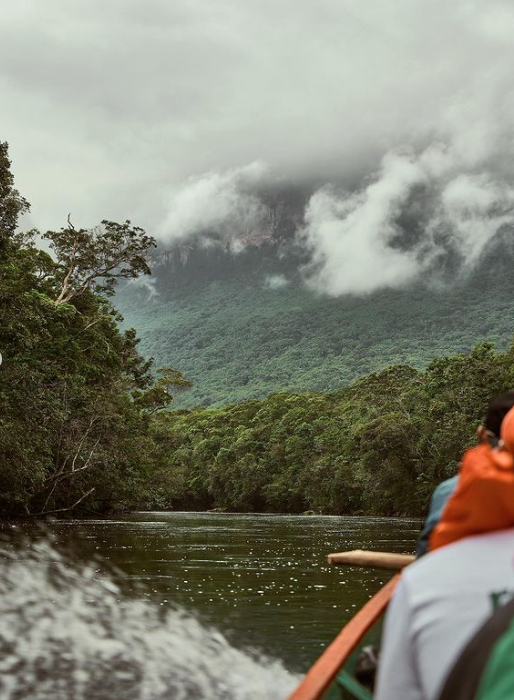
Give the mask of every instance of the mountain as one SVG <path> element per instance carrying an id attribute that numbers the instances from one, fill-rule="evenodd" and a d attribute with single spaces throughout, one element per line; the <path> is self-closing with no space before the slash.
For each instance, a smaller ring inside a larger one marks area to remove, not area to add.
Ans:
<path id="1" fill-rule="evenodd" d="M 157 366 L 172 365 L 194 383 L 194 388 L 176 399 L 175 407 L 198 405 L 219 406 L 282 391 L 331 390 L 350 383 L 358 377 L 394 363 L 408 363 L 420 369 L 435 357 L 469 350 L 478 340 L 492 340 L 500 350 L 509 346 L 514 329 L 514 282 L 512 253 L 497 247 L 471 275 L 458 275 L 435 288 L 423 281 L 402 290 L 384 290 L 365 296 L 327 298 L 308 288 L 302 280 L 301 267 L 304 259 L 288 235 L 256 238 L 238 254 L 228 245 L 190 246 L 157 253 L 152 281 L 144 286 L 127 284 L 117 291 L 116 304 L 124 316 L 124 326 L 136 328 L 141 339 L 140 350 L 146 356 L 155 358 Z"/>

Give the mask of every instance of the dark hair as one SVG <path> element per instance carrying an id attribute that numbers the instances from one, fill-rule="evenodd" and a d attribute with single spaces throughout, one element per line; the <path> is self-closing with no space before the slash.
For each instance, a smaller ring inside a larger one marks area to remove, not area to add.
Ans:
<path id="1" fill-rule="evenodd" d="M 505 416 L 514 406 L 514 390 L 510 390 L 493 398 L 490 403 L 486 414 L 483 421 L 485 427 L 499 438 L 501 424 Z"/>

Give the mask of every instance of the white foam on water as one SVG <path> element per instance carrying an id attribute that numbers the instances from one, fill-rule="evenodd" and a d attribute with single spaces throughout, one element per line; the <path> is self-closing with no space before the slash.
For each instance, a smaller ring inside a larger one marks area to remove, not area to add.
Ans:
<path id="1" fill-rule="evenodd" d="M 149 602 L 125 597 L 112 578 L 99 573 L 94 566 L 72 564 L 46 541 L 28 544 L 23 552 L 0 552 L 0 700 L 174 700 L 211 699 L 265 700 L 286 698 L 298 681 L 298 676 L 287 671 L 279 661 L 254 656 L 233 647 L 221 634 L 182 612 L 171 610 L 164 614 Z"/>

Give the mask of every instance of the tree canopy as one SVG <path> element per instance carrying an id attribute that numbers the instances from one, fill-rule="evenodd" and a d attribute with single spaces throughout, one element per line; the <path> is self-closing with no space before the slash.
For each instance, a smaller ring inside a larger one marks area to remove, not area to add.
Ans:
<path id="1" fill-rule="evenodd" d="M 481 343 L 468 355 L 462 354 L 435 360 L 423 372 L 404 365 L 397 365 L 367 376 L 348 387 L 332 393 L 275 394 L 263 400 L 256 400 L 218 409 L 198 408 L 161 414 L 154 427 L 158 456 L 148 484 L 149 506 L 169 508 L 203 507 L 242 511 L 297 512 L 310 511 L 339 514 L 404 515 L 423 516 L 434 486 L 456 472 L 463 450 L 474 443 L 476 429 L 491 397 L 514 386 L 514 347 L 506 353 L 496 353 L 491 344 Z"/>
<path id="2" fill-rule="evenodd" d="M 140 227 L 132 226 L 130 221 L 119 223 L 113 221 L 103 220 L 99 226 L 90 230 L 75 228 L 68 217 L 68 226 L 57 232 L 48 230 L 42 237 L 51 242 L 50 246 L 56 258 L 55 278 L 58 286 L 58 294 L 55 300 L 55 304 L 67 303 L 88 290 L 112 294 L 118 279 L 133 279 L 143 274 L 151 274 L 147 260 L 149 248 L 155 247 L 155 240 Z"/>
<path id="3" fill-rule="evenodd" d="M 96 511 L 129 506 L 140 499 L 151 450 L 149 413 L 141 406 L 142 397 L 155 397 L 154 403 L 147 399 L 157 412 L 172 401 L 171 389 L 188 385 L 180 374 L 169 369 L 154 382 L 151 363 L 137 352 L 138 338 L 133 330 L 119 331 L 120 316 L 105 296 L 120 277 L 131 278 L 150 271 L 145 258 L 155 241 L 142 230 L 127 223 L 106 222 L 92 231 L 71 227 L 45 235 L 52 243 L 55 258 L 35 246 L 35 232 L 19 233 L 16 229 L 20 215 L 29 209 L 27 203 L 14 188 L 6 144 L 0 146 L 0 348 L 4 361 L 0 368 L 0 506 L 3 514 L 43 514 L 68 512 L 78 507 Z"/>

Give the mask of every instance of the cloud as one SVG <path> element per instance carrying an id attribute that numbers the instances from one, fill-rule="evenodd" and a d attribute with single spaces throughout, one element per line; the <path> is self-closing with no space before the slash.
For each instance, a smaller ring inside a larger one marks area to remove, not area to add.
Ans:
<path id="1" fill-rule="evenodd" d="M 462 154 L 457 149 L 436 144 L 417 154 L 392 153 L 385 156 L 379 172 L 371 182 L 357 192 L 342 192 L 329 188 L 321 189 L 312 196 L 306 209 L 305 226 L 301 233 L 301 239 L 311 252 L 312 262 L 305 270 L 308 284 L 333 296 L 349 293 L 368 293 L 378 289 L 402 287 L 429 272 L 438 272 L 442 263 L 451 255 L 457 259 L 461 273 L 473 269 L 489 245 L 501 234 L 512 230 L 514 223 L 514 189 L 487 169 L 487 163 L 480 159 L 469 159 L 469 153 Z"/>
<path id="2" fill-rule="evenodd" d="M 166 215 L 158 230 L 159 240 L 165 244 L 176 243 L 204 235 L 222 233 L 224 237 L 233 240 L 236 253 L 238 248 L 256 227 L 264 225 L 266 213 L 264 206 L 256 191 L 263 182 L 266 175 L 266 167 L 261 162 L 254 162 L 244 167 L 236 168 L 223 172 L 210 172 L 198 177 L 192 177 L 181 187 L 172 192 L 168 197 Z"/>
<path id="3" fill-rule="evenodd" d="M 136 287 L 140 289 L 144 289 L 148 295 L 147 299 L 153 299 L 159 295 L 156 286 L 156 278 L 143 275 L 142 276 L 128 281 L 128 284 Z"/>
<path id="4" fill-rule="evenodd" d="M 289 285 L 289 280 L 282 274 L 275 274 L 273 275 L 266 275 L 264 283 L 265 288 L 272 290 L 276 290 L 281 289 Z"/>
<path id="5" fill-rule="evenodd" d="M 251 239 L 254 226 L 263 228 L 261 187 L 276 182 L 314 194 L 308 205 L 303 239 L 312 254 L 311 283 L 333 295 L 402 285 L 433 269 L 443 254 L 458 256 L 464 270 L 473 267 L 492 241 L 511 225 L 512 183 L 514 179 L 514 80 L 511 69 L 514 59 L 514 8 L 508 0 L 409 0 L 354 2 L 350 0 L 295 0 L 248 2 L 233 0 L 150 0 L 143 5 L 135 0 L 46 0 L 20 0 L 3 7 L 0 41 L 2 47 L 0 137 L 9 141 L 17 185 L 32 204 L 32 221 L 42 229 L 63 226 L 69 211 L 78 225 L 92 226 L 102 219 L 131 219 L 165 242 L 195 240 L 216 229 L 224 230 L 234 251 Z"/>
<path id="6" fill-rule="evenodd" d="M 412 251 L 401 251 L 390 246 L 398 232 L 393 222 L 413 187 L 422 181 L 422 173 L 416 163 L 406 158 L 393 158 L 389 157 L 384 164 L 380 177 L 361 192 L 340 196 L 329 188 L 318 191 L 311 199 L 307 208 L 304 238 L 312 252 L 314 272 L 310 275 L 310 282 L 333 296 L 349 292 L 368 292 L 380 287 L 401 285 L 411 280 L 418 272 L 418 261 Z"/>

